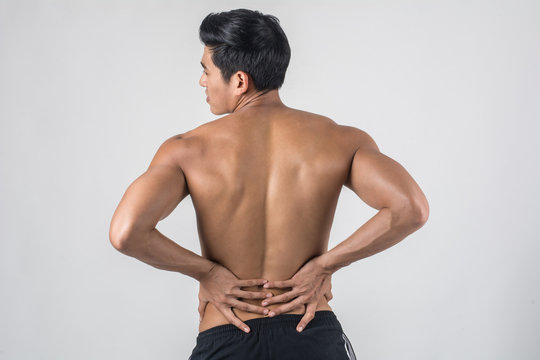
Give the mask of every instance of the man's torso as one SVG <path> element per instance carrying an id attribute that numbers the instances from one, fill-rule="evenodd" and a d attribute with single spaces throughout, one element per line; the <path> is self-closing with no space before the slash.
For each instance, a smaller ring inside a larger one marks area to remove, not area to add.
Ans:
<path id="1" fill-rule="evenodd" d="M 291 278 L 301 266 L 309 260 L 327 251 L 330 231 L 339 195 L 348 177 L 352 159 L 362 137 L 360 129 L 339 125 L 325 117 L 288 108 L 274 108 L 248 109 L 205 124 L 179 136 L 177 157 L 184 173 L 196 213 L 202 256 L 225 266 L 240 279 L 263 278 L 270 280 L 283 280 Z M 209 302 L 199 327 L 199 331 L 230 322 Z M 264 315 L 233 309 L 236 315 L 243 321 Z M 332 310 L 324 296 L 317 306 L 317 310 Z M 264 289 L 278 295 L 290 289 Z M 304 314 L 305 305 L 287 313 Z M 260 305 L 261 299 L 242 299 L 249 303 Z M 257 287 L 245 287 L 244 290 L 263 290 Z M 272 304 L 266 308 L 273 309 L 281 304 Z"/>

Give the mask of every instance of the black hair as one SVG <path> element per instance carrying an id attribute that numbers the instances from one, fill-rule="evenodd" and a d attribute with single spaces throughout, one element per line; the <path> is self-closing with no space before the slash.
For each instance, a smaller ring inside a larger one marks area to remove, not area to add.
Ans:
<path id="1" fill-rule="evenodd" d="M 232 75 L 237 71 L 244 71 L 250 75 L 257 90 L 262 91 L 266 90 L 279 89 L 283 83 L 290 58 L 290 48 L 287 38 L 280 25 L 278 18 L 272 15 L 265 15 L 258 11 L 243 9 L 237 9 L 225 12 L 211 13 L 204 18 L 199 29 L 199 37 L 202 42 L 211 49 L 213 62 L 220 70 L 223 78 L 228 83 Z"/>

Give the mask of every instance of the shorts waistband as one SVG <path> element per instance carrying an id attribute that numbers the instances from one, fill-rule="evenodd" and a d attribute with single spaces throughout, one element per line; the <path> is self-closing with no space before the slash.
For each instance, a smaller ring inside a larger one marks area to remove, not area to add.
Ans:
<path id="1" fill-rule="evenodd" d="M 282 314 L 272 317 L 265 317 L 250 319 L 243 322 L 250 327 L 250 333 L 246 333 L 232 324 L 219 325 L 203 331 L 198 334 L 197 338 L 197 342 L 204 340 L 210 337 L 233 334 L 243 334 L 248 335 L 253 332 L 258 332 L 277 327 L 282 327 L 285 325 L 290 325 L 294 330 L 304 314 Z M 306 329 L 315 326 L 322 325 L 343 331 L 341 326 L 334 312 L 330 310 L 320 310 L 315 312 L 314 318 L 310 321 L 306 327 Z"/>

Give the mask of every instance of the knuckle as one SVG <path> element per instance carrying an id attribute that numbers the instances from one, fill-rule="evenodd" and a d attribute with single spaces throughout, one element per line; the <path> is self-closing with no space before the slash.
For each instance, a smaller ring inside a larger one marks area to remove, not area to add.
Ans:
<path id="1" fill-rule="evenodd" d="M 289 300 L 294 298 L 298 296 L 299 295 L 298 292 L 291 291 L 280 295 L 279 296 L 280 301 L 283 300 Z"/>

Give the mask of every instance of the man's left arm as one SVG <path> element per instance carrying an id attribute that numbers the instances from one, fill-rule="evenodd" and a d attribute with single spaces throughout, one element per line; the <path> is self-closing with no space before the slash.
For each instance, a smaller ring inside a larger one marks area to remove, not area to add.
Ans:
<path id="1" fill-rule="evenodd" d="M 232 307 L 255 313 L 268 314 L 268 309 L 248 303 L 239 299 L 259 299 L 266 298 L 266 291 L 243 291 L 242 287 L 262 285 L 268 280 L 262 279 L 238 279 L 231 271 L 220 264 L 200 256 L 182 247 L 159 232 L 155 227 L 157 223 L 168 216 L 189 193 L 185 178 L 177 157 L 182 149 L 178 142 L 181 138 L 173 137 L 168 139 L 161 145 L 146 171 L 129 186 L 121 200 L 112 218 L 109 234 L 110 241 L 114 247 L 124 254 L 134 257 L 156 268 L 183 273 L 199 281 L 201 285 L 199 296 L 199 312 L 202 319 L 207 304 L 212 303 L 225 317 L 230 323 L 245 331 L 249 331 L 249 327 L 237 317 Z"/>
<path id="2" fill-rule="evenodd" d="M 184 248 L 162 234 L 155 228 L 158 222 L 167 217 L 189 193 L 184 174 L 177 159 L 179 138 L 175 136 L 168 139 L 161 145 L 151 162 L 147 170 L 141 175 L 129 186 L 121 200 L 112 218 L 109 233 L 109 239 L 115 248 L 126 255 L 134 257 L 156 268 L 166 270 L 179 272 L 196 279 L 200 281 L 201 277 L 208 273 L 215 263 Z"/>

